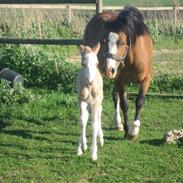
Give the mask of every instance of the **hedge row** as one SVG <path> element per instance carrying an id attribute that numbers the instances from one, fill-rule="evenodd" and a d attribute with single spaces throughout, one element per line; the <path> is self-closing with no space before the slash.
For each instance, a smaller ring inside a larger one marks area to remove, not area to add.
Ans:
<path id="1" fill-rule="evenodd" d="M 41 47 L 25 46 L 2 46 L 0 49 L 0 69 L 7 67 L 21 74 L 25 79 L 25 87 L 33 87 L 53 89 L 58 89 L 64 92 L 75 92 L 75 82 L 78 70 L 80 66 L 66 62 L 61 56 L 52 54 L 51 57 L 47 50 Z M 165 74 L 157 77 L 155 76 L 151 84 L 150 90 L 153 92 L 168 92 L 181 91 L 183 84 L 183 76 L 180 74 L 176 75 L 170 74 Z M 112 90 L 113 85 L 111 80 L 105 80 L 104 85 L 104 90 L 108 91 Z"/>

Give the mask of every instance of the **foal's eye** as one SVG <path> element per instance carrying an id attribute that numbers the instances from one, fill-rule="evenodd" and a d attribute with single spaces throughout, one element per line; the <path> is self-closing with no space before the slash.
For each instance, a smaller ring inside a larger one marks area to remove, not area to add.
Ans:
<path id="1" fill-rule="evenodd" d="M 82 66 L 85 67 L 86 65 L 86 63 L 83 59 L 82 61 Z"/>
<path id="2" fill-rule="evenodd" d="M 84 66 L 82 67 L 86 67 L 86 63 L 81 64 Z"/>

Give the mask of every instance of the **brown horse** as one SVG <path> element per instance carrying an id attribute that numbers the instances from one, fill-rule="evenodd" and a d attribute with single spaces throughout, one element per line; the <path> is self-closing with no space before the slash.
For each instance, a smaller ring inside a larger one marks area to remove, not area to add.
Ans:
<path id="1" fill-rule="evenodd" d="M 152 74 L 152 54 L 153 46 L 151 36 L 147 26 L 145 24 L 142 16 L 138 9 L 131 7 L 125 7 L 122 11 L 118 12 L 108 12 L 102 13 L 93 17 L 89 22 L 85 30 L 84 41 L 85 45 L 89 45 L 90 47 L 94 47 L 99 41 L 101 44 L 101 48 L 98 54 L 99 62 L 99 67 L 105 74 L 109 78 L 114 79 L 115 83 L 113 91 L 113 98 L 115 111 L 115 115 L 114 119 L 115 123 L 115 128 L 122 130 L 124 125 L 125 135 L 125 138 L 132 139 L 138 135 L 140 126 L 140 111 L 145 101 L 145 96 L 149 87 Z M 136 110 L 134 121 L 133 123 L 129 124 L 128 115 L 128 108 L 125 89 L 125 85 L 130 83 L 134 83 L 138 85 L 139 91 L 136 100 L 135 104 Z M 124 124 L 122 127 L 120 113 L 120 106 L 124 116 Z"/>

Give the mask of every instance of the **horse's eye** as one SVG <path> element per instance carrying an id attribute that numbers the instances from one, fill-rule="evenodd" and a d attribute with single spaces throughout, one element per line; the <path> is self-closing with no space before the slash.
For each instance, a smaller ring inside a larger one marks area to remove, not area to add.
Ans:
<path id="1" fill-rule="evenodd" d="M 126 43 L 118 41 L 117 42 L 117 46 L 119 47 L 124 45 Z"/>

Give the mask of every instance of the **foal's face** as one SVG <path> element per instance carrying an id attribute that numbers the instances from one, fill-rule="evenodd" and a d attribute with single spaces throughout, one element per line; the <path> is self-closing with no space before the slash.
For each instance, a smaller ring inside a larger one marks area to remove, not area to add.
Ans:
<path id="1" fill-rule="evenodd" d="M 88 84 L 92 85 L 95 79 L 96 73 L 98 62 L 97 54 L 100 48 L 100 44 L 96 44 L 98 45 L 94 48 L 89 48 L 91 47 L 81 45 L 80 47 L 81 51 L 82 60 L 82 64 L 84 67 L 85 72 L 85 76 L 88 82 Z"/>
<path id="2" fill-rule="evenodd" d="M 123 57 L 126 56 L 128 49 L 127 42 L 127 38 L 126 34 L 122 32 L 117 34 L 118 33 L 110 32 L 108 38 L 108 52 L 106 68 L 106 76 L 112 79 L 116 78 L 117 74 L 117 71 L 120 64 L 122 64 L 123 60 Z"/>

